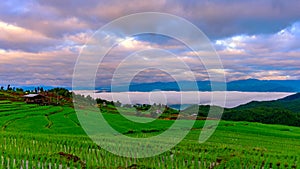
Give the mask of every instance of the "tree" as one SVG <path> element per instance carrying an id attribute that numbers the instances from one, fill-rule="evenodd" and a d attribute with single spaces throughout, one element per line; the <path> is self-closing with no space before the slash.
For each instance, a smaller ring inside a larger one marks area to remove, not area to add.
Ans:
<path id="1" fill-rule="evenodd" d="M 119 101 L 115 102 L 114 103 L 115 107 L 121 107 L 122 103 Z"/>
<path id="2" fill-rule="evenodd" d="M 23 92 L 23 89 L 21 88 L 16 88 L 16 91 L 19 92 Z"/>
<path id="3" fill-rule="evenodd" d="M 137 110 L 136 111 L 136 116 L 141 116 L 142 115 L 141 111 Z"/>
<path id="4" fill-rule="evenodd" d="M 7 91 L 11 90 L 10 83 L 7 87 Z"/>
<path id="5" fill-rule="evenodd" d="M 87 97 L 86 95 L 86 100 L 90 103 L 91 103 L 95 100 L 89 95 Z"/>
<path id="6" fill-rule="evenodd" d="M 1 90 L 4 90 L 4 86 L 1 86 Z"/>
<path id="7" fill-rule="evenodd" d="M 156 118 L 158 115 L 155 111 L 151 111 L 150 115 L 152 118 Z"/>
<path id="8" fill-rule="evenodd" d="M 47 91 L 50 92 L 58 94 L 57 95 L 66 97 L 70 98 L 72 96 L 72 92 L 69 92 L 69 90 L 64 88 L 62 88 L 56 87 L 58 88 L 54 88 Z"/>

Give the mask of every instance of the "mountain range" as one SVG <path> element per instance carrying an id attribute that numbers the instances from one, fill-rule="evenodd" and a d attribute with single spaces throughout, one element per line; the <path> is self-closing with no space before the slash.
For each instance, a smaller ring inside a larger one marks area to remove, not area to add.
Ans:
<path id="1" fill-rule="evenodd" d="M 255 92 L 300 92 L 300 80 L 265 80 L 249 79 L 244 80 L 239 80 L 227 82 L 226 85 L 227 91 L 234 91 Z M 175 82 L 164 82 L 142 83 L 132 83 L 129 87 L 128 91 L 128 86 L 117 86 L 113 88 L 114 92 L 129 91 L 150 92 L 154 90 L 173 91 L 190 91 L 194 89 L 193 86 L 195 83 L 191 81 L 180 81 L 179 83 Z M 211 91 L 211 81 L 196 81 L 199 91 Z M 218 82 L 213 83 L 218 84 L 214 87 L 214 91 L 220 91 L 225 90 L 218 86 L 219 84 L 221 85 L 224 83 Z M 96 90 L 103 91 L 103 90 L 108 91 L 112 90 L 110 87 L 97 87 Z M 180 84 L 180 89 L 178 84 Z"/>
<path id="2" fill-rule="evenodd" d="M 300 92 L 300 80 L 267 80 L 249 79 L 244 80 L 240 80 L 232 81 L 226 83 L 226 90 L 229 91 L 256 92 Z M 108 92 L 112 91 L 117 92 L 131 91 L 148 92 L 156 90 L 169 91 L 193 91 L 195 88 L 195 82 L 189 81 L 181 81 L 179 82 L 164 82 L 142 83 L 131 83 L 129 87 L 127 86 L 115 86 L 113 89 L 109 86 L 99 85 L 95 88 L 100 92 L 104 92 L 102 91 Z M 199 91 L 211 91 L 211 81 L 198 81 L 196 82 Z M 213 83 L 217 85 L 214 87 L 214 91 L 221 91 L 225 89 L 222 87 L 224 83 L 218 82 Z M 15 86 L 21 88 L 25 90 L 34 90 L 37 86 Z M 48 86 L 42 85 L 44 86 L 39 86 L 47 90 L 50 89 L 55 88 L 55 86 Z M 89 88 L 83 87 L 79 87 L 78 90 L 86 90 Z M 66 89 L 72 90 L 72 86 L 65 86 Z M 6 88 L 6 86 L 3 87 Z"/>

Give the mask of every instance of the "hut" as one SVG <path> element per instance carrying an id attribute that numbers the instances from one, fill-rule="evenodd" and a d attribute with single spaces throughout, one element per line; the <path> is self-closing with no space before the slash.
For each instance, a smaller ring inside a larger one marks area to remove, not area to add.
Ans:
<path id="1" fill-rule="evenodd" d="M 25 102 L 28 104 L 45 104 L 46 102 L 45 96 L 38 94 L 27 94 L 29 95 L 24 95 L 23 97 Z"/>

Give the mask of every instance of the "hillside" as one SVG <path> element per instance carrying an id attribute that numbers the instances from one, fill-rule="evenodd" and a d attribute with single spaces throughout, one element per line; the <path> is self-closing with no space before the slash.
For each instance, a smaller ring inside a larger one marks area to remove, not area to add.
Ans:
<path id="1" fill-rule="evenodd" d="M 257 101 L 253 101 L 247 104 L 243 105 L 230 109 L 225 109 L 222 119 L 226 120 L 243 121 L 259 122 L 263 123 L 274 124 L 282 124 L 296 126 L 300 126 L 300 93 L 298 93 L 278 100 L 272 101 L 263 101 L 259 102 Z"/>
<path id="2" fill-rule="evenodd" d="M 300 113 L 300 93 L 296 93 L 298 94 L 295 94 L 285 97 L 284 98 L 272 101 L 253 101 L 249 103 L 233 108 L 233 109 L 237 110 L 241 110 L 253 108 L 258 108 L 262 107 L 267 108 L 281 109 L 290 111 L 294 113 Z"/>
<path id="3" fill-rule="evenodd" d="M 300 129 L 296 127 L 277 125 L 268 125 L 257 123 L 243 122 L 221 121 L 214 135 L 205 143 L 199 144 L 198 139 L 203 126 L 204 122 L 200 116 L 206 116 L 210 106 L 200 106 L 199 116 L 192 129 L 183 141 L 175 147 L 164 153 L 154 157 L 143 159 L 135 159 L 117 156 L 112 154 L 101 148 L 90 140 L 81 127 L 81 125 L 73 108 L 67 105 L 51 105 L 43 106 L 35 104 L 27 104 L 22 101 L 19 94 L 12 92 L 1 92 L 0 99 L 0 141 L 7 143 L 0 145 L 2 151 L 0 161 L 0 168 L 24 168 L 23 160 L 27 159 L 29 168 L 37 168 L 42 165 L 45 169 L 51 165 L 54 169 L 58 164 L 63 168 L 118 168 L 122 169 L 131 168 L 155 168 L 158 166 L 173 166 L 173 168 L 274 168 L 297 168 L 300 164 L 297 149 L 299 141 Z M 106 121 L 116 130 L 122 134 L 132 137 L 148 137 L 155 136 L 167 130 L 176 121 L 159 119 L 149 123 L 136 123 L 125 118 L 119 114 L 113 104 L 104 100 L 98 99 L 100 109 Z M 133 117 L 138 119 L 147 114 L 149 105 L 141 105 L 141 107 L 122 107 L 129 113 L 136 109 L 140 111 L 139 117 Z M 283 102 L 286 106 L 290 103 L 296 103 L 299 99 L 299 93 L 274 102 Z M 254 102 L 248 105 L 244 105 L 237 108 L 244 111 L 250 109 L 255 112 Z M 180 126 L 174 130 L 186 130 L 186 126 L 187 120 L 180 120 Z M 286 119 L 291 119 L 295 117 L 284 116 L 280 113 L 276 114 L 272 113 L 274 117 L 268 119 L 278 119 L 276 116 Z M 122 140 L 115 139 L 110 140 L 104 136 L 103 141 L 109 141 L 109 144 L 119 144 Z M 96 117 L 97 113 L 93 111 L 83 109 L 83 111 Z M 168 113 L 161 115 L 173 115 L 174 111 L 168 108 Z M 185 111 L 189 110 L 194 111 L 196 107 L 189 107 Z M 273 102 L 263 103 L 266 104 L 274 104 Z M 225 116 L 229 110 L 225 109 Z M 101 158 L 95 159 L 96 155 Z M 297 113 L 291 112 L 293 116 Z M 263 111 L 256 112 L 263 114 Z M 282 146 L 287 147 L 282 150 Z M 11 160 L 13 158 L 15 162 Z"/>
<path id="4" fill-rule="evenodd" d="M 297 127 L 278 125 L 268 125 L 257 123 L 243 122 L 221 121 L 216 131 L 208 141 L 199 145 L 198 138 L 204 124 L 204 120 L 197 120 L 189 134 L 175 147 L 159 155 L 153 157 L 138 159 L 122 157 L 113 154 L 93 143 L 83 130 L 77 118 L 76 113 L 72 107 L 54 105 L 42 106 L 34 104 L 27 104 L 23 102 L 6 100 L 3 96 L 0 105 L 0 142 L 5 143 L 0 145 L 1 153 L 0 164 L 0 168 L 25 168 L 26 165 L 30 168 L 118 168 L 122 169 L 133 168 L 159 168 L 208 168 L 297 168 L 300 166 L 298 146 L 299 147 L 300 129 Z M 174 121 L 158 119 L 151 123 L 134 123 L 117 114 L 111 112 L 103 113 L 105 118 L 114 129 L 130 137 L 148 137 L 155 136 L 168 129 Z M 118 140 L 117 136 L 114 141 L 104 137 L 103 141 L 109 140 L 109 144 L 115 144 L 119 145 L 122 140 Z M 181 126 L 174 130 L 185 130 L 185 120 L 181 120 Z M 86 113 L 93 114 L 97 114 L 86 109 Z M 204 106 L 205 110 L 209 110 L 209 106 Z M 163 142 L 168 144 L 168 139 Z M 23 164 L 25 159 L 28 164 Z M 126 147 L 129 143 L 124 143 Z"/>
<path id="5" fill-rule="evenodd" d="M 238 121 L 242 121 L 257 122 L 269 124 L 280 124 L 294 126 L 300 126 L 300 93 L 296 93 L 298 94 L 291 95 L 284 98 L 272 101 L 253 101 L 249 103 L 233 108 L 224 108 L 224 111 L 222 117 L 223 120 Z M 198 119 L 205 119 L 207 116 L 210 108 L 218 109 L 222 109 L 221 107 L 204 105 L 198 106 L 190 106 L 184 110 L 185 113 L 191 115 L 198 111 Z"/>

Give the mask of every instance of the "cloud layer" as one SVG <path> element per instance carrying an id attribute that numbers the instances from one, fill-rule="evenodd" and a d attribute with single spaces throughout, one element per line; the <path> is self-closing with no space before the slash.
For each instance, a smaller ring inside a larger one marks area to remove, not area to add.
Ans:
<path id="1" fill-rule="evenodd" d="M 86 1 L 68 0 L 64 1 L 54 0 L 31 0 L 25 1 L 12 0 L 1 2 L 0 8 L 0 85 L 54 85 L 71 86 L 73 70 L 78 55 L 82 47 L 91 37 L 95 31 L 112 20 L 122 16 L 139 12 L 165 12 L 185 18 L 194 24 L 206 34 L 216 49 L 224 65 L 224 70 L 210 70 L 216 73 L 226 73 L 226 80 L 231 80 L 251 78 L 266 79 L 300 79 L 300 15 L 299 11 L 300 1 L 292 0 L 288 2 L 267 0 L 259 1 L 240 1 L 236 0 L 230 1 L 174 1 L 168 0 L 156 1 L 152 0 L 148 1 L 99 1 L 94 0 Z M 150 34 L 120 39 L 120 44 L 112 49 L 99 67 L 97 78 L 98 85 L 108 85 L 116 68 L 124 58 L 135 51 L 152 48 L 158 48 L 170 51 L 189 66 L 198 80 L 208 80 L 207 71 L 199 59 L 190 50 L 177 40 L 162 36 Z M 153 69 L 149 69 L 139 73 L 134 79 L 135 82 L 171 81 L 174 79 L 167 73 Z M 173 73 L 179 74 L 184 81 L 187 72 L 174 68 Z M 175 60 L 168 56 L 160 58 L 160 63 L 171 63 Z M 137 63 L 131 63 L 128 67 L 128 72 L 135 67 Z M 175 29 L 169 31 L 181 31 Z"/>

